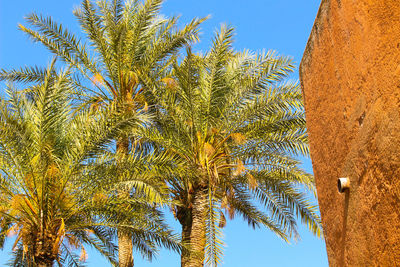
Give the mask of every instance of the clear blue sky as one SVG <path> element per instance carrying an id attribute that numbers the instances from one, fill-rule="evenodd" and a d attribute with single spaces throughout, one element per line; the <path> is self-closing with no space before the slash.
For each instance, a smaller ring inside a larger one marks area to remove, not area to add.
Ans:
<path id="1" fill-rule="evenodd" d="M 163 9 L 163 13 L 168 16 L 180 14 L 184 22 L 196 16 L 202 16 L 211 15 L 211 19 L 202 26 L 203 38 L 197 49 L 205 50 L 214 31 L 222 23 L 227 23 L 236 27 L 236 48 L 240 49 L 247 48 L 251 50 L 272 49 L 277 50 L 280 54 L 291 55 L 299 63 L 315 18 L 317 13 L 320 0 L 309 0 L 305 1 L 293 0 L 166 0 Z M 296 244 L 286 244 L 265 229 L 261 230 L 251 230 L 242 220 L 238 219 L 233 221 L 229 221 L 225 230 L 225 237 L 226 247 L 223 267 L 242 267 L 246 266 L 257 267 L 271 266 L 294 267 L 323 267 L 328 265 L 324 241 L 314 237 L 303 228 L 299 228 L 303 239 Z M 38 44 L 32 44 L 22 33 L 17 30 L 17 24 L 23 22 L 23 16 L 33 11 L 49 15 L 75 33 L 80 32 L 77 24 L 72 14 L 73 7 L 79 4 L 80 0 L 62 0 L 58 1 L 50 0 L 0 0 L 0 68 L 9 68 L 27 65 L 46 65 L 51 59 L 50 54 Z M 171 267 L 180 265 L 179 255 L 166 251 L 162 251 L 157 259 L 150 263 L 143 260 L 136 253 L 135 266 Z M 87 266 L 108 266 L 101 257 L 90 251 Z M 4 265 L 8 258 L 10 241 L 4 251 L 0 251 L 0 266 Z M 310 161 L 305 159 L 303 167 L 312 172 Z M 178 232 L 180 226 L 171 218 L 167 218 Z"/>

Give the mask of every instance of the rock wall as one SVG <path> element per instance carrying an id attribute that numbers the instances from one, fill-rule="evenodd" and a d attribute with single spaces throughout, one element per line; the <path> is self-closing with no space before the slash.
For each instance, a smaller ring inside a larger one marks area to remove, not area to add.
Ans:
<path id="1" fill-rule="evenodd" d="M 309 133 L 311 154 L 330 266 L 400 266 L 400 0 L 323 0 L 305 51 L 300 68 L 300 77 L 304 95 L 307 123 Z M 351 182 L 350 190 L 342 194 L 338 193 L 337 182 L 338 177 L 349 177 Z"/>

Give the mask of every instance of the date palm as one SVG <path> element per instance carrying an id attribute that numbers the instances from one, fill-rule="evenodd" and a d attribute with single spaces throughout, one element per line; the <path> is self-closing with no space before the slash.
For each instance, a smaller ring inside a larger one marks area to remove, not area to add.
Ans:
<path id="1" fill-rule="evenodd" d="M 76 94 L 84 107 L 98 108 L 115 105 L 120 113 L 128 116 L 134 110 L 147 110 L 152 101 L 155 80 L 160 79 L 176 53 L 182 46 L 196 40 L 198 36 L 198 26 L 204 19 L 195 19 L 181 29 L 177 28 L 177 16 L 169 19 L 159 16 L 162 0 L 147 0 L 143 2 L 135 0 L 127 0 L 99 1 L 94 4 L 89 0 L 83 0 L 81 7 L 77 8 L 74 12 L 89 43 L 84 43 L 49 17 L 46 18 L 36 14 L 31 14 L 26 18 L 30 28 L 20 25 L 20 29 L 29 35 L 33 41 L 42 43 L 53 53 L 64 61 L 75 72 Z M 132 245 L 132 236 L 120 230 L 119 236 L 120 258 L 120 267 L 133 267 Z M 4 72 L 3 77 L 21 81 L 30 81 L 40 79 L 40 74 L 33 69 Z M 133 145 L 127 135 L 122 133 L 117 139 L 116 148 L 120 154 L 128 154 Z M 124 198 L 129 194 L 129 190 L 122 190 L 119 195 Z"/>
<path id="2" fill-rule="evenodd" d="M 226 223 L 225 215 L 232 219 L 239 214 L 251 227 L 267 227 L 285 240 L 298 237 L 296 217 L 300 217 L 313 233 L 319 235 L 321 227 L 317 209 L 308 198 L 309 192 L 314 190 L 313 177 L 299 167 L 298 155 L 308 155 L 307 139 L 301 93 L 298 84 L 284 81 L 294 68 L 292 62 L 289 58 L 278 56 L 271 52 L 252 55 L 249 51 L 235 52 L 232 47 L 233 39 L 233 28 L 223 27 L 214 37 L 211 49 L 204 56 L 193 54 L 189 48 L 186 57 L 182 60 L 174 63 L 170 77 L 166 78 L 159 85 L 165 88 L 157 99 L 158 111 L 158 127 L 147 129 L 142 137 L 153 143 L 160 149 L 175 156 L 176 173 L 167 177 L 172 196 L 177 204 L 173 206 L 174 214 L 182 226 L 182 241 L 190 245 L 191 251 L 182 253 L 181 267 L 199 267 L 205 264 L 215 266 L 221 261 L 223 245 L 221 237 L 221 229 Z"/>
<path id="3" fill-rule="evenodd" d="M 54 261 L 70 266 L 78 266 L 87 257 L 85 247 L 89 246 L 95 248 L 114 265 L 118 265 L 117 256 L 118 248 L 114 242 L 116 235 L 116 229 L 124 229 L 132 235 L 139 249 L 146 256 L 152 257 L 155 244 L 162 244 L 167 247 L 179 250 L 180 246 L 163 223 L 162 216 L 152 205 L 164 203 L 164 192 L 147 178 L 153 170 L 146 169 L 145 164 L 160 160 L 152 158 L 136 159 L 130 156 L 119 161 L 136 168 L 125 168 L 121 170 L 116 162 L 120 155 L 108 152 L 108 147 L 120 133 L 142 124 L 148 120 L 147 116 L 139 113 L 133 114 L 128 118 L 123 118 L 111 110 L 103 110 L 93 114 L 86 111 L 77 113 L 73 108 L 71 97 L 71 84 L 68 71 L 56 73 L 52 64 L 44 73 L 42 81 L 24 91 L 17 91 L 9 87 L 7 99 L 0 99 L 0 247 L 3 247 L 5 239 L 15 233 L 13 266 L 53 266 Z M 123 199 L 109 194 L 115 184 L 114 179 L 120 179 L 129 175 L 130 184 L 136 183 L 135 187 L 138 193 L 133 197 Z"/>

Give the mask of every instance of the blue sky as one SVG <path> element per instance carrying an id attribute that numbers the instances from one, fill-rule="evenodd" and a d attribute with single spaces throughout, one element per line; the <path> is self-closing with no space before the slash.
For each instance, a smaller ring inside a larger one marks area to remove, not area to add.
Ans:
<path id="1" fill-rule="evenodd" d="M 202 42 L 195 47 L 200 50 L 207 49 L 211 36 L 222 22 L 236 27 L 236 49 L 242 49 L 246 48 L 255 51 L 270 49 L 276 50 L 281 54 L 292 56 L 298 65 L 301 61 L 301 57 L 318 10 L 320 0 L 310 0 L 304 1 L 291 0 L 166 0 L 162 11 L 166 16 L 179 15 L 184 23 L 194 17 L 211 15 L 211 18 L 202 25 Z M 265 229 L 253 230 L 240 220 L 229 221 L 224 231 L 226 246 L 223 266 L 232 267 L 250 266 L 255 267 L 273 266 L 320 267 L 328 266 L 324 240 L 315 238 L 302 227 L 300 229 L 302 240 L 294 244 L 287 244 Z M 33 11 L 52 16 L 56 21 L 60 22 L 73 32 L 80 33 L 79 28 L 72 14 L 73 7 L 80 4 L 80 0 L 64 0 L 60 1 L 48 0 L 0 0 L 0 68 L 10 68 L 28 65 L 45 65 L 51 60 L 51 55 L 42 47 L 38 44 L 32 44 L 17 28 L 17 24 L 22 22 L 25 15 Z M 136 253 L 135 266 L 167 267 L 180 265 L 179 255 L 162 250 L 158 258 L 151 263 L 145 261 Z M 88 266 L 108 266 L 101 257 L 89 250 Z M 0 267 L 7 261 L 10 242 L 7 247 L 0 253 Z M 310 160 L 305 160 L 303 164 L 307 171 L 312 172 Z M 175 229 L 179 231 L 179 225 L 169 216 L 168 220 Z"/>

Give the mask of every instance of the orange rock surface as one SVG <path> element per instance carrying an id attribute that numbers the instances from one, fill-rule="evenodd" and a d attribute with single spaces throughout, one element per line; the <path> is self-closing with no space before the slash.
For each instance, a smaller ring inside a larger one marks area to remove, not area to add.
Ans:
<path id="1" fill-rule="evenodd" d="M 330 266 L 400 266 L 400 0 L 323 0 L 305 51 L 300 68 L 300 77 L 304 95 L 307 123 L 309 133 L 311 154 Z M 341 195 L 337 188 L 338 177 L 350 177 L 350 189 Z"/>

